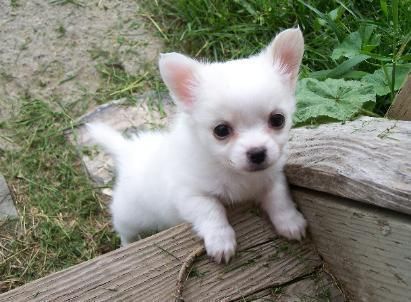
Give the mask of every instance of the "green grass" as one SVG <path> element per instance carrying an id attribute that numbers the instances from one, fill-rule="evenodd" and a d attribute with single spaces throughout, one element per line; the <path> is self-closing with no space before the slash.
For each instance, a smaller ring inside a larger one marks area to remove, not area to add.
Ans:
<path id="1" fill-rule="evenodd" d="M 12 231 L 0 233 L 0 249 L 3 255 L 0 261 L 0 274 L 2 278 L 0 285 L 0 292 L 86 260 L 113 249 L 118 243 L 111 230 L 106 204 L 95 188 L 91 184 L 83 170 L 76 149 L 65 138 L 63 131 L 73 125 L 73 121 L 67 108 L 58 112 L 53 110 L 44 101 L 25 99 L 16 120 L 4 125 L 15 130 L 12 140 L 19 143 L 20 150 L 6 151 L 2 153 L 1 170 L 6 176 L 13 191 L 20 218 L 17 228 L 17 235 Z"/>
<path id="2" fill-rule="evenodd" d="M 0 169 L 4 175 L 12 192 L 20 218 L 17 224 L 12 221 L 0 222 L 0 293 L 49 274 L 77 264 L 112 250 L 119 246 L 119 239 L 113 232 L 107 207 L 108 198 L 100 194 L 100 189 L 93 186 L 81 163 L 78 151 L 66 138 L 65 133 L 75 127 L 75 119 L 88 111 L 90 107 L 116 99 L 127 98 L 132 104 L 135 100 L 133 96 L 148 90 L 161 91 L 163 87 L 153 66 L 144 66 L 139 73 L 131 75 L 126 72 L 124 67 L 116 54 L 111 54 L 100 49 L 90 50 L 90 55 L 95 61 L 102 80 L 100 87 L 95 94 L 88 94 L 70 105 L 64 105 L 57 99 L 38 100 L 28 96 L 21 100 L 22 105 L 17 115 L 0 124 L 0 128 L 11 134 L 7 139 L 19 148 L 0 152 Z M 76 75 L 66 77 L 62 82 L 72 80 Z M 153 106 L 152 110 L 162 110 Z"/>
<path id="3" fill-rule="evenodd" d="M 96 93 L 90 94 L 86 91 L 83 97 L 70 105 L 63 105 L 59 99 L 52 98 L 44 100 L 34 99 L 28 95 L 21 101 L 22 105 L 17 115 L 0 124 L 0 128 L 11 134 L 7 139 L 19 148 L 0 152 L 0 168 L 5 177 L 12 192 L 20 218 L 17 225 L 12 221 L 0 222 L 0 293 L 53 272 L 58 271 L 112 250 L 119 246 L 119 240 L 112 230 L 109 214 L 107 210 L 107 198 L 100 194 L 100 190 L 92 185 L 82 166 L 78 152 L 65 136 L 65 131 L 73 129 L 76 118 L 87 112 L 91 107 L 116 99 L 127 98 L 132 104 L 135 100 L 133 96 L 148 90 L 161 91 L 163 87 L 154 66 L 150 65 L 143 66 L 138 74 L 128 74 L 117 53 L 110 53 L 98 48 L 90 50 L 89 55 L 96 63 L 96 67 L 102 83 Z M 72 74 L 63 79 L 59 84 L 76 79 L 77 74 Z M 61 26 L 55 30 L 59 37 L 65 34 L 65 29 Z M 77 1 L 54 1 L 55 4 L 77 3 Z M 153 110 L 162 110 L 153 106 Z"/>
<path id="4" fill-rule="evenodd" d="M 27 92 L 19 91 L 20 94 L 28 94 L 25 98 L 17 102 L 21 107 L 16 115 L 0 123 L 1 135 L 18 148 L 11 150 L 0 150 L 0 171 L 5 177 L 12 193 L 19 215 L 19 221 L 0 221 L 0 293 L 11 289 L 28 282 L 87 260 L 112 250 L 119 246 L 119 239 L 113 232 L 107 207 L 108 198 L 102 195 L 99 188 L 94 187 L 84 170 L 77 150 L 66 138 L 65 133 L 75 126 L 75 120 L 95 106 L 115 99 L 126 98 L 134 103 L 134 95 L 150 90 L 158 91 L 162 89 L 155 66 L 151 65 L 143 66 L 137 74 L 128 74 L 120 59 L 119 49 L 112 52 L 97 48 L 89 50 L 90 58 L 94 61 L 100 76 L 100 87 L 96 93 L 89 93 L 85 88 L 83 96 L 70 105 L 55 97 L 41 100 L 35 99 Z M 71 5 L 81 8 L 85 1 L 71 0 L 53 0 L 48 3 L 56 5 Z M 63 25 L 58 25 L 55 29 L 56 38 L 61 38 L 67 33 Z M 58 85 L 77 79 L 77 73 L 67 75 Z M 5 80 L 12 78 L 3 70 L 0 75 Z M 17 7 L 20 1 L 10 1 L 10 6 Z M 140 19 L 134 24 L 141 24 Z"/>
<path id="5" fill-rule="evenodd" d="M 65 27 L 61 24 L 54 30 L 57 32 L 58 36 L 58 38 L 61 38 L 66 35 L 66 31 Z"/>
<path id="6" fill-rule="evenodd" d="M 62 106 L 59 100 L 37 100 L 28 96 L 22 100 L 22 106 L 17 116 L 1 124 L 1 128 L 13 134 L 7 139 L 16 144 L 19 149 L 0 152 L 0 169 L 5 176 L 14 197 L 20 218 L 16 229 L 11 220 L 0 224 L 0 293 L 28 282 L 87 260 L 114 249 L 119 246 L 119 240 L 112 230 L 107 205 L 109 200 L 99 193 L 99 188 L 94 188 L 82 166 L 78 152 L 64 134 L 75 126 L 75 119 L 85 113 L 93 102 L 102 103 L 125 97 L 134 103 L 133 95 L 149 90 L 161 90 L 158 77 L 151 66 L 146 66 L 139 74 L 131 75 L 126 72 L 119 60 L 99 51 L 100 59 L 97 68 L 103 82 L 95 95 L 88 95 L 69 106 Z"/>
<path id="7" fill-rule="evenodd" d="M 115 99 L 125 98 L 132 100 L 134 95 L 138 92 L 149 90 L 159 91 L 165 89 L 161 83 L 156 70 L 153 69 L 157 66 L 145 66 L 140 73 L 131 75 L 126 72 L 124 67 L 117 58 L 109 58 L 103 63 L 98 65 L 97 69 L 102 77 L 104 84 L 97 92 L 95 98 L 98 103 L 103 103 Z"/>
<path id="8" fill-rule="evenodd" d="M 190 1 L 181 1 L 162 0 L 158 1 L 143 1 L 147 11 L 146 15 L 150 15 L 165 37 L 169 50 L 180 50 L 197 57 L 204 57 L 208 59 L 221 60 L 243 57 L 257 52 L 268 43 L 281 28 L 287 28 L 299 24 L 306 33 L 306 39 L 311 41 L 305 57 L 316 66 L 327 67 L 325 56 L 327 52 L 318 46 L 325 44 L 323 39 L 307 32 L 313 32 L 316 25 L 312 22 L 315 14 L 298 1 L 270 1 L 266 0 L 252 1 L 204 1 L 200 0 Z M 323 1 L 318 8 L 322 10 L 330 10 L 333 6 L 330 1 Z"/>
<path id="9" fill-rule="evenodd" d="M 10 0 L 10 6 L 14 8 L 18 7 L 19 5 L 19 4 L 17 0 Z"/>
<path id="10" fill-rule="evenodd" d="M 50 4 L 59 5 L 73 4 L 73 5 L 82 7 L 85 6 L 82 2 L 74 0 L 53 0 L 49 1 Z"/>

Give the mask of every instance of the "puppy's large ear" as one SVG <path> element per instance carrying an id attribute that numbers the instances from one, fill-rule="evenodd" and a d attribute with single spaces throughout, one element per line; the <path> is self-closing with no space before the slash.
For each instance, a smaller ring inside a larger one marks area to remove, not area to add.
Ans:
<path id="1" fill-rule="evenodd" d="M 304 51 L 304 41 L 302 33 L 299 28 L 293 28 L 282 31 L 278 34 L 270 44 L 267 49 L 267 53 L 270 57 L 275 66 L 285 75 L 287 76 L 287 82 L 288 80 L 290 85 L 294 90 L 296 84 L 297 78 Z"/>
<path id="2" fill-rule="evenodd" d="M 194 101 L 195 101 L 195 95 L 198 84 L 198 68 L 200 67 L 200 63 L 190 58 L 178 53 L 169 53 L 165 54 L 161 54 L 159 61 L 159 67 L 161 75 L 172 96 L 176 103 L 182 107 L 182 109 L 187 111 L 191 109 Z"/>

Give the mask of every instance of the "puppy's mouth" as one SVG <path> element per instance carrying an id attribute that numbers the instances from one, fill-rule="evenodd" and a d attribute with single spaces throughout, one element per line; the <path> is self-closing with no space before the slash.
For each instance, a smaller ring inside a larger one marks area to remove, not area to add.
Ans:
<path id="1" fill-rule="evenodd" d="M 249 165 L 244 169 L 248 172 L 256 172 L 265 170 L 271 166 L 271 165 L 267 163 L 262 163 L 264 164 L 255 165 L 251 164 L 253 165 Z"/>

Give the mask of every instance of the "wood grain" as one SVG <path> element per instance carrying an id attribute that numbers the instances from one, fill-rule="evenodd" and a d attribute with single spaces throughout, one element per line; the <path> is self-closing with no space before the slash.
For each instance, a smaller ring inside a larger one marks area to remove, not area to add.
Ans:
<path id="1" fill-rule="evenodd" d="M 182 263 L 189 253 L 198 247 L 201 242 L 192 234 L 189 224 L 177 226 L 123 248 L 114 251 L 84 263 L 27 284 L 9 292 L 0 295 L 0 302 L 37 301 L 172 301 L 178 273 Z M 280 285 L 314 272 L 321 266 L 321 261 L 309 241 L 301 243 L 289 242 L 276 236 L 269 222 L 257 215 L 255 211 L 247 208 L 233 210 L 229 217 L 236 231 L 238 242 L 238 253 L 229 265 L 217 265 L 205 257 L 200 259 L 195 266 L 200 273 L 199 277 L 191 277 L 186 281 L 183 294 L 187 301 L 230 301 L 271 287 Z"/>
<path id="2" fill-rule="evenodd" d="M 293 195 L 303 213 L 309 222 L 309 228 L 316 246 L 323 259 L 329 264 L 329 269 L 342 284 L 344 289 L 352 295 L 352 301 L 387 302 L 397 302 L 411 301 L 411 217 L 361 204 L 337 197 L 302 189 L 294 188 Z"/>
<path id="3" fill-rule="evenodd" d="M 186 281 L 186 288 L 183 298 L 187 301 L 229 301 L 236 300 L 267 288 L 271 288 L 288 282 L 296 278 L 312 273 L 321 263 L 319 258 L 313 251 L 312 246 L 278 240 L 272 241 L 240 249 L 237 254 L 240 257 L 231 263 L 223 267 L 211 263 L 206 259 L 202 259 L 194 268 L 201 277 L 192 277 Z"/>
<path id="4" fill-rule="evenodd" d="M 404 213 L 411 214 L 411 122 L 371 118 L 366 117 L 343 125 L 338 123 L 323 125 L 316 128 L 299 128 L 292 130 L 290 141 L 290 156 L 285 170 L 290 183 L 298 186 L 339 196 Z"/>
<path id="5" fill-rule="evenodd" d="M 253 295 L 248 296 L 246 301 L 261 302 L 270 302 L 268 301 L 282 302 L 345 302 L 345 297 L 339 290 L 331 276 L 323 271 L 319 271 L 314 274 L 300 280 L 296 280 L 295 282 L 271 288 L 257 293 Z M 239 299 L 235 302 L 243 302 L 245 299 Z"/>
<path id="6" fill-rule="evenodd" d="M 386 117 L 393 119 L 411 121 L 411 75 L 409 75 L 404 85 L 400 91 L 397 95 L 394 101 L 387 112 Z"/>

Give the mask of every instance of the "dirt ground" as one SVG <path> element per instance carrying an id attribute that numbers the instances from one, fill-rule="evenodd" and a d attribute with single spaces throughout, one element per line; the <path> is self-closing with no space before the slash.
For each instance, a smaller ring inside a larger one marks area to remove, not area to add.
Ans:
<path id="1" fill-rule="evenodd" d="M 80 100 L 92 100 L 94 94 L 103 83 L 96 67 L 103 62 L 114 60 L 121 63 L 127 72 L 134 74 L 147 63 L 153 63 L 161 47 L 159 40 L 147 30 L 147 20 L 139 14 L 139 1 L 103 0 L 1 0 L 0 5 L 0 122 L 10 117 L 19 107 L 19 98 L 25 95 L 51 101 L 56 100 L 64 104 Z"/>
<path id="2" fill-rule="evenodd" d="M 96 92 L 106 84 L 98 71 L 98 66 L 108 62 L 115 62 L 122 65 L 129 74 L 137 74 L 148 65 L 154 65 L 161 47 L 161 43 L 149 28 L 147 19 L 140 15 L 139 0 L 0 0 L 0 150 L 19 148 L 19 142 L 14 141 L 12 132 L 2 127 L 3 122 L 13 118 L 18 111 L 23 97 L 28 95 L 33 99 L 40 99 L 54 105 L 66 105 L 79 100 L 86 109 L 96 106 L 95 98 Z M 16 212 L 12 200 L 7 198 L 0 206 L 0 214 L 15 216 Z M 14 215 L 10 215 L 10 211 L 4 209 L 12 209 Z M 9 195 L 8 189 L 3 195 Z"/>

